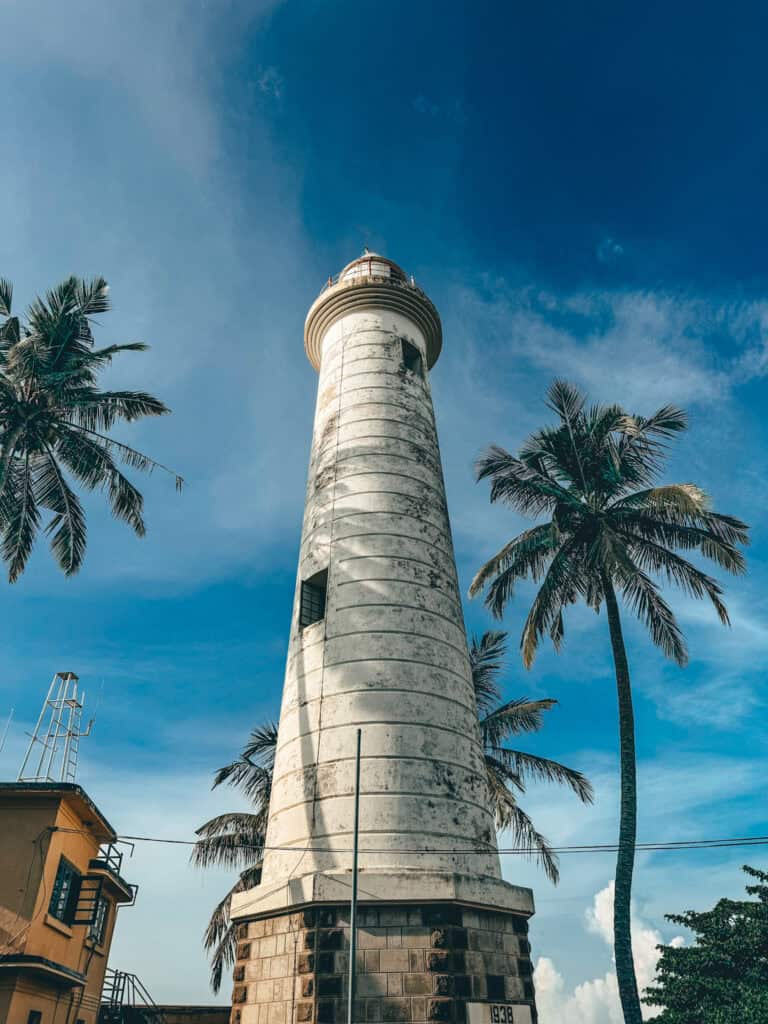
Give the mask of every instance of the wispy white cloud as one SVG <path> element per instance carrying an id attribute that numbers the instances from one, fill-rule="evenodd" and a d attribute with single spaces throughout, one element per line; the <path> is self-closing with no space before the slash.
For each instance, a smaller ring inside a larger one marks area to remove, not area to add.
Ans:
<path id="1" fill-rule="evenodd" d="M 504 281 L 488 281 L 482 292 L 464 289 L 459 302 L 466 320 L 472 323 L 477 343 L 491 343 L 488 347 L 497 357 L 499 350 L 524 360 L 529 371 L 535 369 L 567 377 L 586 387 L 597 400 L 609 398 L 645 408 L 671 399 L 680 404 L 725 399 L 735 385 L 744 381 L 750 368 L 758 371 L 768 313 L 768 302 L 719 302 L 683 293 L 620 290 L 558 294 L 531 286 L 508 286 Z M 719 355 L 716 342 L 727 339 L 731 354 Z"/>
<path id="2" fill-rule="evenodd" d="M 49 72 L 64 72 L 99 89 L 104 79 L 113 88 L 136 100 L 157 141 L 176 156 L 193 165 L 206 165 L 218 156 L 219 143 L 217 117 L 206 86 L 215 52 L 210 43 L 223 12 L 220 7 L 216 12 L 201 0 L 191 0 L 183 4 L 157 4 L 144 0 L 111 6 L 94 0 L 72 0 L 64 6 L 54 0 L 10 0 L 3 5 L 0 50 L 4 60 L 29 67 L 31 62 L 44 64 Z M 228 1 L 224 5 L 227 21 L 242 28 L 275 6 L 273 0 L 259 0 L 254 4 L 247 5 Z"/>

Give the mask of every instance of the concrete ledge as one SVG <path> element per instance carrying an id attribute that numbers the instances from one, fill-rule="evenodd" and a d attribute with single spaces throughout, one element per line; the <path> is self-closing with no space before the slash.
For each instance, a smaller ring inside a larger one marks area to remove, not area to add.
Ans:
<path id="1" fill-rule="evenodd" d="M 512 912 L 528 917 L 535 913 L 532 890 L 510 884 L 497 878 L 425 872 L 367 872 L 363 870 L 358 875 L 359 899 L 362 904 L 381 902 L 422 904 L 432 902 L 453 902 L 467 906 Z M 320 903 L 341 903 L 349 901 L 351 894 L 351 871 L 335 871 L 324 873 L 313 873 L 288 880 L 280 886 L 264 884 L 246 892 L 233 894 L 231 910 L 231 920 L 249 920 Z"/>

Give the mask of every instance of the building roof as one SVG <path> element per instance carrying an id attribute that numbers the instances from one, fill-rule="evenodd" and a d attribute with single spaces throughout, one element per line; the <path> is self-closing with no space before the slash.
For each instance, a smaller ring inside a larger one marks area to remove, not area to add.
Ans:
<path id="1" fill-rule="evenodd" d="M 22 798 L 39 797 L 58 798 L 71 804 L 86 824 L 92 826 L 94 837 L 114 841 L 117 837 L 117 833 L 82 787 L 74 783 L 58 782 L 0 782 L 0 797 L 15 797 Z"/>

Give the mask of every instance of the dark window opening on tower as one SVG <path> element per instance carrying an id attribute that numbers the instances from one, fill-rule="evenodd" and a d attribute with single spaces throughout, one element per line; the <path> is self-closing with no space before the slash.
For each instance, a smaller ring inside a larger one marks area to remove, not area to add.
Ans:
<path id="1" fill-rule="evenodd" d="M 302 581 L 300 597 L 299 624 L 301 629 L 323 619 L 325 615 L 328 571 L 322 570 L 306 580 Z"/>
<path id="2" fill-rule="evenodd" d="M 491 975 L 487 975 L 487 998 L 490 1000 L 505 1000 L 506 996 L 505 989 L 505 980 L 504 976 Z"/>
<path id="3" fill-rule="evenodd" d="M 400 339 L 402 348 L 402 361 L 406 370 L 411 371 L 423 379 L 423 363 L 421 354 L 417 347 L 405 339 Z"/>

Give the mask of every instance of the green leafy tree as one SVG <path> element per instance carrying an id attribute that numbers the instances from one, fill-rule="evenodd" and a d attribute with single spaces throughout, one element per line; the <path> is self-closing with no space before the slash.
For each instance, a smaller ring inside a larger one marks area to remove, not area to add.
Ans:
<path id="1" fill-rule="evenodd" d="M 520 534 L 499 550 L 480 570 L 470 586 L 471 596 L 486 590 L 486 605 L 500 618 L 521 580 L 530 579 L 539 585 L 522 630 L 521 648 L 524 664 L 530 668 L 540 643 L 547 633 L 558 651 L 564 638 L 564 611 L 580 600 L 597 612 L 605 605 L 617 686 L 620 744 L 620 825 L 615 884 L 614 939 L 618 985 L 626 1024 L 641 1024 L 641 1012 L 631 947 L 630 904 L 636 837 L 636 785 L 635 736 L 630 675 L 620 613 L 620 602 L 646 626 L 654 643 L 677 664 L 685 666 L 688 656 L 685 641 L 671 608 L 661 595 L 660 580 L 676 584 L 694 598 L 709 598 L 723 624 L 729 622 L 719 583 L 677 552 L 697 552 L 731 574 L 744 573 L 745 561 L 737 546 L 748 543 L 748 527 L 738 519 L 712 511 L 710 499 L 699 487 L 689 483 L 653 486 L 664 463 L 668 441 L 687 427 L 685 413 L 666 405 L 648 418 L 630 414 L 617 405 L 587 407 L 585 395 L 567 382 L 555 381 L 548 391 L 548 405 L 559 421 L 532 434 L 516 456 L 494 445 L 477 462 L 477 478 L 491 481 L 490 500 L 503 502 L 519 513 L 547 519 Z"/>
<path id="2" fill-rule="evenodd" d="M 211 959 L 211 985 L 214 993 L 220 990 L 225 969 L 233 966 L 236 943 L 235 927 L 230 918 L 231 896 L 259 884 L 260 879 L 277 740 L 277 723 L 270 722 L 253 730 L 246 745 L 236 760 L 217 771 L 214 778 L 213 789 L 225 783 L 240 792 L 252 804 L 253 810 L 249 812 L 234 812 L 218 815 L 201 826 L 196 833 L 200 838 L 195 844 L 191 856 L 192 864 L 202 868 L 216 866 L 228 869 L 239 869 L 239 874 L 234 884 L 214 909 L 204 935 L 204 946 Z"/>
<path id="3" fill-rule="evenodd" d="M 557 703 L 551 699 L 502 701 L 498 683 L 506 647 L 506 632 L 487 632 L 479 639 L 473 638 L 469 653 L 492 805 L 498 827 L 510 829 L 516 842 L 530 850 L 555 884 L 559 876 L 557 857 L 517 801 L 517 794 L 524 793 L 528 779 L 568 785 L 583 802 L 592 802 L 592 785 L 581 773 L 550 760 L 508 748 L 505 742 L 515 735 L 540 730 L 544 713 Z M 237 937 L 230 917 L 231 895 L 259 884 L 272 784 L 277 736 L 277 724 L 271 722 L 253 731 L 239 758 L 216 773 L 213 788 L 225 783 L 234 787 L 252 803 L 253 811 L 226 813 L 215 817 L 197 829 L 198 840 L 191 855 L 192 863 L 201 868 L 214 866 L 241 870 L 235 884 L 214 909 L 204 935 L 204 945 L 211 958 L 211 984 L 214 992 L 219 992 L 225 970 L 233 965 Z"/>
<path id="4" fill-rule="evenodd" d="M 86 551 L 86 522 L 83 508 L 69 480 L 88 490 L 103 490 L 115 517 L 127 523 L 138 536 L 144 536 L 143 497 L 117 466 L 121 463 L 146 473 L 161 466 L 139 451 L 108 436 L 117 421 L 133 422 L 147 416 L 168 414 L 166 405 L 145 392 L 98 390 L 98 376 L 119 352 L 146 350 L 140 343 L 94 348 L 93 317 L 109 310 L 108 284 L 102 277 L 87 281 L 72 276 L 41 298 L 35 298 L 23 319 L 12 314 L 12 285 L 0 278 L 0 550 L 13 583 L 23 572 L 46 514 L 52 552 L 60 568 L 70 577 L 80 569 Z"/>
<path id="5" fill-rule="evenodd" d="M 746 886 L 746 892 L 758 899 L 737 901 L 722 898 L 711 911 L 701 913 L 690 911 L 680 915 L 667 915 L 668 920 L 691 930 L 695 936 L 695 944 L 682 946 L 661 946 L 655 984 L 646 990 L 644 1002 L 664 1009 L 654 1020 L 659 1024 L 768 1024 L 768 873 L 745 866 L 743 871 L 757 880 L 757 884 Z"/>
<path id="6" fill-rule="evenodd" d="M 552 699 L 530 700 L 526 698 L 503 701 L 498 680 L 503 669 L 507 637 L 507 632 L 487 631 L 479 638 L 473 637 L 470 646 L 470 660 L 489 789 L 497 828 L 510 830 L 514 844 L 530 851 L 554 884 L 559 880 L 558 859 L 547 840 L 536 828 L 530 817 L 519 804 L 517 795 L 525 793 L 528 780 L 541 781 L 568 786 L 584 803 L 591 803 L 593 798 L 592 784 L 582 773 L 552 760 L 507 746 L 512 737 L 540 730 L 543 725 L 543 715 L 558 703 Z"/>

